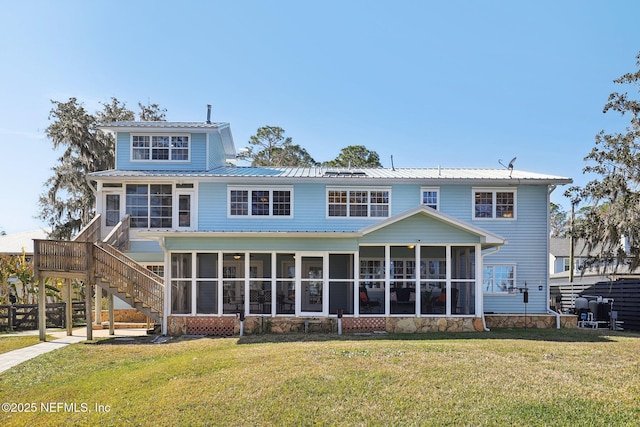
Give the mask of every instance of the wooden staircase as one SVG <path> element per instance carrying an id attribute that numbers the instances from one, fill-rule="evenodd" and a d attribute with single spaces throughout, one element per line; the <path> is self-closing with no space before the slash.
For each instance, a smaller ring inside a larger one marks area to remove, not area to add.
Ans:
<path id="1" fill-rule="evenodd" d="M 108 293 L 119 298 L 158 323 L 162 323 L 164 299 L 164 279 L 142 266 L 122 252 L 129 246 L 129 216 L 125 217 L 104 240 L 100 241 L 100 217 L 98 214 L 73 241 L 41 240 L 34 240 L 34 266 L 36 277 L 44 277 L 78 279 L 84 280 L 87 285 L 97 285 Z"/>

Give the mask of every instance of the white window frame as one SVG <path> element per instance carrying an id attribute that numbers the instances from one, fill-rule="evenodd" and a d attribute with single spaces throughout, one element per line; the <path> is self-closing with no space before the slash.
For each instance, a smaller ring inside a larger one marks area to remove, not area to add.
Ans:
<path id="1" fill-rule="evenodd" d="M 109 229 L 117 225 L 119 221 L 121 221 L 125 214 L 125 209 L 126 197 L 123 191 L 112 191 L 104 191 L 103 196 L 103 205 L 101 206 L 104 219 L 103 220 L 103 226 Z M 108 217 L 107 212 L 108 204 L 107 200 L 109 196 L 119 196 L 119 219 L 117 223 L 109 226 L 107 223 Z"/>
<path id="2" fill-rule="evenodd" d="M 173 133 L 169 134 L 155 133 L 132 133 L 130 136 L 130 159 L 132 163 L 187 163 L 191 161 L 191 157 L 192 139 L 190 134 L 186 133 Z M 152 159 L 153 149 L 153 137 L 169 137 L 169 159 Z M 135 150 L 144 150 L 148 151 L 148 159 L 134 159 L 134 145 L 133 143 L 134 137 L 149 137 L 149 146 L 145 148 L 136 147 Z M 187 137 L 187 159 L 173 159 L 173 152 L 179 150 L 183 150 L 183 147 L 172 147 L 173 138 L 184 138 Z"/>
<path id="3" fill-rule="evenodd" d="M 497 220 L 500 221 L 513 221 L 517 219 L 517 190 L 514 188 L 500 188 L 492 187 L 488 188 L 474 187 L 471 193 L 471 216 L 472 220 L 479 221 Z M 510 217 L 497 217 L 497 193 L 513 193 L 513 215 Z M 476 193 L 491 193 L 492 197 L 491 213 L 491 217 L 476 217 Z"/>
<path id="4" fill-rule="evenodd" d="M 291 219 L 294 215 L 294 193 L 293 186 L 241 186 L 229 185 L 227 188 L 227 218 L 232 219 L 247 219 L 245 218 L 262 219 L 268 218 L 271 219 Z M 252 211 L 252 191 L 265 191 L 269 193 L 269 215 L 254 215 Z M 232 214 L 231 207 L 231 195 L 232 191 L 247 191 L 247 195 L 248 199 L 247 214 Z M 274 200 L 273 193 L 279 191 L 289 191 L 289 215 L 274 215 Z"/>
<path id="5" fill-rule="evenodd" d="M 163 182 L 165 183 L 137 182 L 124 183 L 124 203 L 125 215 L 127 212 L 128 204 L 127 195 L 128 197 L 127 188 L 131 185 L 146 185 L 148 189 L 146 196 L 147 200 L 146 206 L 147 208 L 147 227 L 130 227 L 134 230 L 163 229 L 161 230 L 170 229 L 176 229 L 176 217 L 177 215 L 175 210 L 176 202 L 176 190 L 174 184 Z M 150 187 L 153 185 L 171 186 L 171 198 L 172 196 L 171 205 L 171 227 L 151 227 L 152 218 L 168 218 L 160 216 L 161 217 L 151 216 L 152 207 L 151 200 L 153 196 L 150 192 Z M 131 215 L 129 216 L 132 218 L 135 216 Z"/>
<path id="6" fill-rule="evenodd" d="M 420 192 L 420 198 L 419 202 L 421 206 L 422 205 L 434 208 L 436 210 L 440 210 L 440 191 L 439 187 L 421 187 Z M 424 193 L 427 192 L 432 192 L 436 193 L 436 202 L 435 207 L 434 207 L 429 204 L 424 203 Z"/>
<path id="7" fill-rule="evenodd" d="M 389 218 L 391 214 L 392 198 L 391 187 L 326 187 L 325 201 L 326 205 L 326 219 L 368 219 Z M 367 194 L 367 216 L 350 216 L 350 204 L 349 200 L 350 198 L 349 194 L 351 191 L 366 192 Z M 346 216 L 330 216 L 330 211 L 329 194 L 333 191 L 344 191 L 347 193 L 346 212 Z M 371 192 L 386 192 L 388 195 L 388 203 L 384 204 L 371 203 Z M 372 206 L 384 206 L 385 204 L 388 207 L 386 216 L 371 216 L 371 210 Z"/>
<path id="8" fill-rule="evenodd" d="M 193 230 L 197 229 L 197 214 L 196 191 L 189 189 L 175 189 L 173 199 L 174 206 L 173 207 L 173 223 L 175 229 L 186 230 Z M 189 196 L 190 200 L 189 212 L 190 216 L 189 220 L 190 224 L 189 226 L 180 226 L 180 196 Z"/>
<path id="9" fill-rule="evenodd" d="M 483 265 L 482 276 L 482 286 L 483 294 L 498 295 L 516 295 L 517 272 L 517 268 L 516 264 L 508 263 L 486 263 Z M 495 291 L 496 280 L 495 279 L 495 267 L 511 267 L 513 270 L 513 288 L 506 291 Z M 492 290 L 490 291 L 485 290 L 484 275 L 484 269 L 488 267 L 493 268 L 492 286 Z"/>

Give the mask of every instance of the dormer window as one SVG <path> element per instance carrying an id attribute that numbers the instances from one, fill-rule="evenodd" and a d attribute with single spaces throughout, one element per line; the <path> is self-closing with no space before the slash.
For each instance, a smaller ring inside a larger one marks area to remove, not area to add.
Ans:
<path id="1" fill-rule="evenodd" d="M 131 146 L 131 157 L 132 161 L 189 161 L 190 157 L 189 135 L 132 135 Z"/>

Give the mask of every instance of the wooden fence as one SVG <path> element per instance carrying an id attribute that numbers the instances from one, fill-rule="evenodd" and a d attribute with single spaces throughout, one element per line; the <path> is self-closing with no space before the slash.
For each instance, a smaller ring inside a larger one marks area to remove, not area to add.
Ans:
<path id="1" fill-rule="evenodd" d="M 622 322 L 622 327 L 626 330 L 631 330 L 640 331 L 640 279 L 622 279 L 615 281 L 600 282 L 590 286 L 581 293 L 581 295 L 588 296 L 600 296 L 613 299 L 613 310 L 618 312 L 618 320 Z"/>
<path id="2" fill-rule="evenodd" d="M 17 330 L 38 330 L 38 304 L 15 304 L 13 305 L 0 305 L 0 330 L 6 330 L 10 331 Z M 65 313 L 66 307 L 66 303 L 50 303 L 46 304 L 46 324 L 48 328 L 66 328 L 66 318 Z M 72 302 L 72 321 L 74 325 L 86 324 L 86 310 L 84 302 Z"/>

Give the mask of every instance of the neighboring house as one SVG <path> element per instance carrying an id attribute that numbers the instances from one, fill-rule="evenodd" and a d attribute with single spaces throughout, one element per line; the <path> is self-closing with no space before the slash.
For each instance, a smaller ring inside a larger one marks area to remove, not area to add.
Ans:
<path id="1" fill-rule="evenodd" d="M 46 230 L 40 229 L 31 231 L 10 234 L 0 235 L 0 255 L 11 256 L 25 256 L 25 261 L 30 262 L 33 256 L 33 239 L 47 239 L 48 233 Z M 17 277 L 13 276 L 7 278 L 8 284 L 15 288 L 18 297 L 22 298 L 25 296 L 22 284 Z M 0 286 L 0 296 L 5 296 L 6 289 Z"/>
<path id="2" fill-rule="evenodd" d="M 518 318 L 526 311 L 531 315 L 548 316 L 549 195 L 556 186 L 573 182 L 568 178 L 508 169 L 421 168 L 317 168 L 236 167 L 236 152 L 228 123 L 203 122 L 120 122 L 101 125 L 101 130 L 113 132 L 116 138 L 116 169 L 90 174 L 97 183 L 96 196 L 102 236 L 119 227 L 123 217 L 129 223 L 127 256 L 163 276 L 162 302 L 158 315 L 164 333 L 217 333 L 245 318 L 245 331 L 264 330 L 283 331 L 334 324 L 339 315 L 350 330 L 383 329 L 393 331 L 482 330 L 485 312 Z M 528 288 L 528 304 L 524 304 L 522 289 Z M 103 282 L 109 273 L 99 273 Z"/>
<path id="3" fill-rule="evenodd" d="M 48 232 L 42 229 L 30 231 L 10 234 L 0 235 L 0 254 L 12 256 L 22 256 L 24 253 L 26 261 L 30 261 L 33 255 L 33 239 L 46 239 L 48 236 Z"/>
<path id="4" fill-rule="evenodd" d="M 611 265 L 600 265 L 584 266 L 590 255 L 585 241 L 580 239 L 574 240 L 573 257 L 573 266 L 570 257 L 571 243 L 569 238 L 551 238 L 549 254 L 550 280 L 550 305 L 560 311 L 565 312 L 572 311 L 575 307 L 575 298 L 580 294 L 597 283 L 633 277 L 638 278 L 638 272 L 630 271 L 628 267 L 624 265 L 617 266 Z"/>

